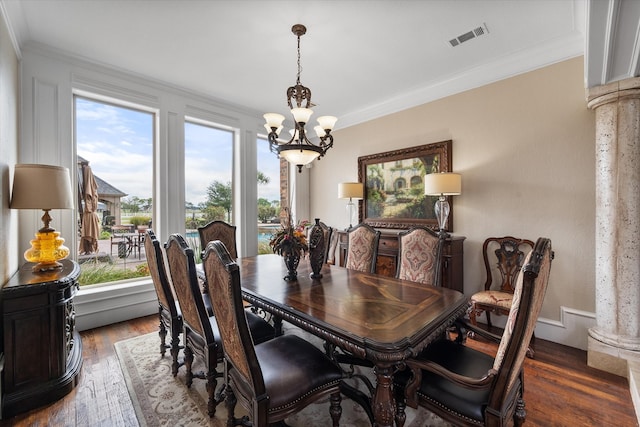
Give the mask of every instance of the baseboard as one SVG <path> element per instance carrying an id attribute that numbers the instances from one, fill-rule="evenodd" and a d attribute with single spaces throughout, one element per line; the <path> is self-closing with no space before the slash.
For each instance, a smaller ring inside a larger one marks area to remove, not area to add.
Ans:
<path id="1" fill-rule="evenodd" d="M 535 333 L 535 337 L 587 351 L 588 335 L 588 329 L 596 325 L 595 313 L 560 306 L 560 320 L 555 320 L 544 318 L 539 318 L 536 326 Z M 504 327 L 506 320 L 506 316 L 494 316 L 491 317 L 493 326 Z M 484 320 L 484 314 L 479 319 Z"/>
<path id="2" fill-rule="evenodd" d="M 121 283 L 111 285 L 82 287 L 74 299 L 74 305 L 76 313 L 76 330 L 81 331 L 158 313 L 158 302 L 154 286 L 149 277 L 143 280 Z"/>

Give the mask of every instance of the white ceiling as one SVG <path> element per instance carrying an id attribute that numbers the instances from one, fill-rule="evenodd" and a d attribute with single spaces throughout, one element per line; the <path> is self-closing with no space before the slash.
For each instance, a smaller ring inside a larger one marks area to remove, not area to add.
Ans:
<path id="1" fill-rule="evenodd" d="M 100 63 L 246 107 L 259 112 L 287 112 L 285 90 L 296 80 L 296 39 L 290 27 L 298 22 L 307 26 L 307 34 L 301 38 L 301 83 L 311 89 L 317 115 L 335 115 L 339 117 L 337 129 L 583 54 L 585 49 L 585 0 L 345 0 L 339 1 L 193 0 L 0 0 L 0 6 L 21 49 L 30 44 L 44 45 Z M 489 33 L 453 47 L 449 40 L 485 24 Z"/>

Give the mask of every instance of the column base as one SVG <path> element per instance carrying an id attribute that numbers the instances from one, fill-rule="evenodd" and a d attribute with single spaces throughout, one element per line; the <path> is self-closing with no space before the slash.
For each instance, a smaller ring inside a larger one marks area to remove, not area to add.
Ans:
<path id="1" fill-rule="evenodd" d="M 588 338 L 587 362 L 588 366 L 624 377 L 628 378 L 630 393 L 634 406 L 638 422 L 640 425 L 640 352 L 631 350 L 623 349 L 599 341 L 590 336 Z"/>

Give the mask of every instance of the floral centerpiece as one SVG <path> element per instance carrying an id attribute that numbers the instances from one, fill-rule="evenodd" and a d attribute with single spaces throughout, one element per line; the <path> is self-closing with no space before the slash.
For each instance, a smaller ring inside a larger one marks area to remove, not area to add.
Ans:
<path id="1" fill-rule="evenodd" d="M 310 224 L 308 220 L 299 221 L 296 225 L 293 221 L 289 208 L 283 208 L 284 214 L 281 223 L 281 228 L 274 233 L 271 238 L 269 244 L 273 252 L 284 257 L 285 263 L 288 269 L 288 275 L 284 278 L 287 280 L 295 280 L 297 277 L 297 267 L 300 259 L 308 250 L 308 244 L 306 234 L 306 229 Z"/>

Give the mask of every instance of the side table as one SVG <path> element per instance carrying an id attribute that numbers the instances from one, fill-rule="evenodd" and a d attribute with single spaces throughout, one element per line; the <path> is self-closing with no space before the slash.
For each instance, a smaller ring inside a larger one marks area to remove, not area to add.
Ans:
<path id="1" fill-rule="evenodd" d="M 20 413 L 39 407 L 57 400 L 67 394 L 76 386 L 82 363 L 82 344 L 80 336 L 75 327 L 75 314 L 73 298 L 78 290 L 78 279 L 80 271 L 78 264 L 71 260 L 62 260 L 63 268 L 57 271 L 40 274 L 31 273 L 32 263 L 27 263 L 16 272 L 0 290 L 0 306 L 2 322 L 0 345 L 0 353 L 4 353 L 4 366 L 2 392 L 2 418 L 6 419 Z"/>

